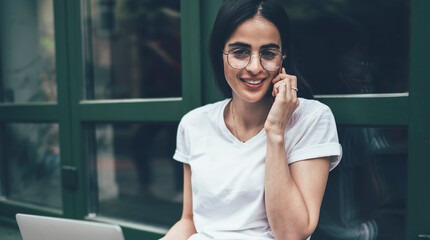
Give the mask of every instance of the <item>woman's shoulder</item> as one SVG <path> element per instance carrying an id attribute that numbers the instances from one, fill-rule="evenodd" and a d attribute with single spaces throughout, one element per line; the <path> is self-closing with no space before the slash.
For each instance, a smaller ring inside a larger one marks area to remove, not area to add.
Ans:
<path id="1" fill-rule="evenodd" d="M 317 100 L 311 99 L 299 98 L 300 103 L 298 107 L 294 113 L 292 117 L 295 121 L 305 121 L 307 122 L 322 118 L 332 118 L 332 113 L 330 108 L 326 105 L 322 103 Z"/>
<path id="2" fill-rule="evenodd" d="M 326 105 L 318 101 L 319 100 L 311 99 L 299 98 L 299 102 L 300 102 L 298 109 L 297 107 L 297 112 L 303 114 L 310 115 L 308 114 L 313 114 L 317 115 L 321 114 L 325 112 L 331 112 L 330 108 Z"/>

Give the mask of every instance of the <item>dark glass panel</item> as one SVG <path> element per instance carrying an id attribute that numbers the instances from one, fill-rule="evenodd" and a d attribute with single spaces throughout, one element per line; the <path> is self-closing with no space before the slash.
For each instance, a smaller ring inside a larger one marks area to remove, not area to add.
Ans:
<path id="1" fill-rule="evenodd" d="M 180 1 L 174 0 L 155 1 L 125 0 L 88 0 L 83 2 L 84 10 L 84 21 L 85 79 L 84 90 L 86 99 L 115 99 L 148 98 L 181 97 L 181 47 L 180 24 Z"/>
<path id="2" fill-rule="evenodd" d="M 2 138 L 3 142 L 2 150 L 4 159 L 0 159 L 0 161 L 5 161 L 6 167 L 6 178 L 5 194 L 7 198 L 19 201 L 33 203 L 38 205 L 61 209 L 62 203 L 61 169 L 58 124 L 32 124 L 15 123 L 11 124 L 6 124 L 4 130 Z"/>
<path id="3" fill-rule="evenodd" d="M 326 240 L 343 240 L 362 239 L 371 240 L 375 239 L 382 240 L 395 240 L 405 239 L 405 231 L 407 184 L 407 128 L 388 127 L 382 128 L 360 127 L 353 127 L 341 126 L 339 130 L 339 136 L 344 153 L 341 163 L 331 172 L 323 202 L 319 224 L 317 230 L 312 238 Z"/>
<path id="4" fill-rule="evenodd" d="M 409 17 L 410 11 L 409 0 L 395 0 L 391 1 L 377 0 L 293 0 L 291 1 L 280 1 L 285 7 L 290 16 L 292 24 L 292 37 L 295 45 L 295 56 L 300 70 L 305 79 L 311 84 L 315 94 L 350 94 L 373 93 L 398 93 L 407 92 L 409 88 Z"/>
<path id="5" fill-rule="evenodd" d="M 173 160 L 172 158 L 176 143 L 176 135 L 177 123 L 138 123 L 122 124 L 117 123 L 113 124 L 99 124 L 87 126 L 88 156 L 90 160 L 90 197 L 91 214 L 116 218 L 139 222 L 169 226 L 179 219 L 182 209 L 182 196 L 183 168 L 182 164 Z"/>
<path id="6" fill-rule="evenodd" d="M 33 1 L 23 0 L 0 1 L 0 100 L 4 102 L 22 103 L 31 102 L 53 102 L 57 101 L 57 92 L 55 56 L 55 44 L 54 27 L 53 4 L 53 0 L 37 0 Z"/>

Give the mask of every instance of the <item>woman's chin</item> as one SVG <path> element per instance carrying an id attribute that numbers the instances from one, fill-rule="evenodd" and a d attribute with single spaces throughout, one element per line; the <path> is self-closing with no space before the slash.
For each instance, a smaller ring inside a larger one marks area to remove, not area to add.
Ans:
<path id="1" fill-rule="evenodd" d="M 266 101 L 266 100 L 271 97 L 268 95 L 266 91 L 264 92 L 249 92 L 245 94 L 237 96 L 246 102 L 251 103 L 257 103 L 262 101 Z"/>

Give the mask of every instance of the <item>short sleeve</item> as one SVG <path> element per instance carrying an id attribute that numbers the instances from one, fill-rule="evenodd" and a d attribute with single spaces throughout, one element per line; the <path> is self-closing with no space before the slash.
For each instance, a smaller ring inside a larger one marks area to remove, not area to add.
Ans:
<path id="1" fill-rule="evenodd" d="M 330 170 L 336 167 L 342 156 L 342 148 L 339 143 L 336 125 L 334 117 L 330 109 L 326 106 L 321 104 L 321 109 L 315 113 L 306 115 L 306 119 L 305 123 L 301 124 L 298 133 L 301 133 L 299 139 L 288 156 L 288 163 L 290 164 L 297 161 L 315 158 L 326 157 L 330 157 L 331 162 L 330 165 Z"/>
<path id="2" fill-rule="evenodd" d="M 174 159 L 180 162 L 182 162 L 188 164 L 189 162 L 189 141 L 185 126 L 184 120 L 183 118 L 179 124 L 177 134 L 176 149 L 173 158 Z"/>

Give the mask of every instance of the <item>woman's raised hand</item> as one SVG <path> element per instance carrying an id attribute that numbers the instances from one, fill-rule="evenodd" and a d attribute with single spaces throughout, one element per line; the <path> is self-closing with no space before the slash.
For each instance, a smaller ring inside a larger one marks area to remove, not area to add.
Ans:
<path id="1" fill-rule="evenodd" d="M 295 110 L 299 105 L 299 101 L 297 97 L 297 77 L 293 75 L 288 75 L 285 70 L 285 68 L 282 68 L 282 72 L 275 77 L 272 81 L 274 85 L 273 88 L 272 95 L 274 98 L 274 102 L 268 115 L 264 126 L 267 134 L 274 134 L 279 136 L 283 136 L 287 124 L 291 116 Z"/>

